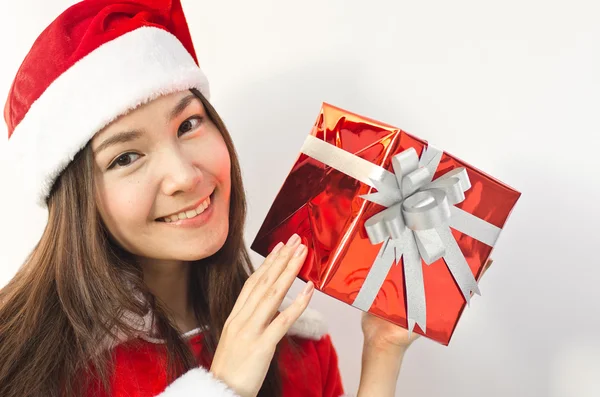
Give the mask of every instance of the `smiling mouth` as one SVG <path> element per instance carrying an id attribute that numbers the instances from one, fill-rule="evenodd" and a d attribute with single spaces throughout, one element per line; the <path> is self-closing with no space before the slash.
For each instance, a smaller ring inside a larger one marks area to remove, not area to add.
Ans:
<path id="1" fill-rule="evenodd" d="M 165 217 L 159 218 L 155 221 L 167 223 L 176 222 L 179 220 L 190 219 L 194 218 L 200 215 L 206 211 L 210 206 L 212 198 L 214 196 L 214 192 L 208 197 L 194 209 L 182 212 Z"/>

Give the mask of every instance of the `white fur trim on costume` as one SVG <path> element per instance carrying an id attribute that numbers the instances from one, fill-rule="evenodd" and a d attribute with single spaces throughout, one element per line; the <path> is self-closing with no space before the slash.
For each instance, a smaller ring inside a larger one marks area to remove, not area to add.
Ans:
<path id="1" fill-rule="evenodd" d="M 288 331 L 287 334 L 291 336 L 296 336 L 307 339 L 314 340 L 319 340 L 328 333 L 328 329 L 327 324 L 323 316 L 317 311 L 313 309 L 307 308 L 293 324 Z M 156 330 L 152 330 L 152 313 L 148 312 L 143 318 L 139 318 L 126 311 L 123 316 L 123 320 L 139 331 L 138 336 L 143 339 L 152 343 L 159 344 L 165 343 L 163 339 L 151 337 L 150 335 L 154 334 Z M 125 341 L 126 337 L 119 333 L 119 337 L 116 340 L 110 337 L 101 345 L 101 349 L 109 349 Z M 204 328 L 197 328 L 180 335 L 184 338 L 189 338 L 201 332 Z M 279 308 L 279 311 L 283 311 L 293 303 L 292 299 L 286 296 Z"/>
<path id="2" fill-rule="evenodd" d="M 198 395 L 209 397 L 240 397 L 223 382 L 215 378 L 212 373 L 200 367 L 188 371 L 172 383 L 161 393 L 155 397 L 186 397 Z M 353 395 L 345 394 L 339 397 L 356 397 Z"/>
<path id="3" fill-rule="evenodd" d="M 35 198 L 38 205 L 45 209 L 45 200 L 56 178 L 72 160 L 77 152 L 99 131 L 122 114 L 162 95 L 197 87 L 208 99 L 209 88 L 207 79 L 190 54 L 176 37 L 165 30 L 153 27 L 141 27 L 104 44 L 87 55 L 58 77 L 31 106 L 25 117 L 16 127 L 8 143 L 8 153 L 11 157 L 14 175 L 25 184 L 25 195 Z"/>
<path id="4" fill-rule="evenodd" d="M 240 397 L 224 383 L 214 377 L 212 373 L 200 367 L 188 371 L 172 383 L 160 394 L 156 397 L 186 397 L 198 395 L 209 397 Z"/>
<path id="5" fill-rule="evenodd" d="M 328 333 L 327 324 L 321 313 L 308 307 L 292 325 L 288 331 L 288 335 L 298 336 L 307 339 L 318 340 Z M 279 310 L 283 311 L 293 303 L 292 299 L 286 296 L 280 306 Z"/>

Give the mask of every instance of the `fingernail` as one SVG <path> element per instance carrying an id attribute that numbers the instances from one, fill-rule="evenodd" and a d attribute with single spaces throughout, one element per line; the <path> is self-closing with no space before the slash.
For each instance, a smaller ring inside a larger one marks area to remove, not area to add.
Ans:
<path id="1" fill-rule="evenodd" d="M 303 295 L 308 295 L 313 290 L 314 286 L 314 284 L 310 281 L 309 281 L 304 288 L 302 292 Z"/>
<path id="2" fill-rule="evenodd" d="M 287 243 L 287 245 L 291 247 L 298 243 L 300 241 L 300 237 L 296 234 L 293 234 L 290 238 Z"/>
<path id="3" fill-rule="evenodd" d="M 303 254 L 304 250 L 306 249 L 305 245 L 301 244 L 296 249 L 294 253 L 294 256 L 297 257 Z"/>
<path id="4" fill-rule="evenodd" d="M 283 242 L 280 242 L 273 248 L 272 253 L 277 253 L 281 248 L 284 245 Z"/>

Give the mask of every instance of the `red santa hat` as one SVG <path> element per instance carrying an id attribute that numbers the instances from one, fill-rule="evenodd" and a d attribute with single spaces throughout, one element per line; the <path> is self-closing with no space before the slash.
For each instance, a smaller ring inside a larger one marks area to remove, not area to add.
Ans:
<path id="1" fill-rule="evenodd" d="M 9 137 L 7 148 L 17 179 L 23 182 L 26 196 L 35 199 L 38 205 L 46 208 L 46 199 L 55 180 L 75 156 L 97 132 L 121 115 L 159 96 L 196 87 L 205 97 L 209 97 L 208 81 L 199 66 L 184 14 L 179 0 L 86 0 L 71 6 L 54 20 L 38 37 L 20 67 L 10 89 L 4 111 Z"/>

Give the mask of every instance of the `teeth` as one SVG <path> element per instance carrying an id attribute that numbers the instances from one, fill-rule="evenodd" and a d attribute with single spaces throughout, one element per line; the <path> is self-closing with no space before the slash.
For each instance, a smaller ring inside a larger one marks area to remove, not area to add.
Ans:
<path id="1" fill-rule="evenodd" d="M 210 204 L 210 196 L 205 201 L 200 204 L 196 209 L 183 212 L 163 218 L 164 222 L 173 222 L 182 219 L 187 219 L 192 218 L 204 212 L 204 211 Z"/>

